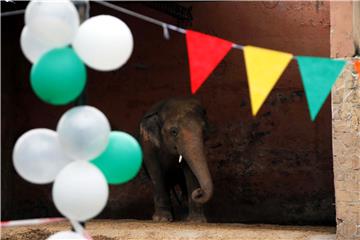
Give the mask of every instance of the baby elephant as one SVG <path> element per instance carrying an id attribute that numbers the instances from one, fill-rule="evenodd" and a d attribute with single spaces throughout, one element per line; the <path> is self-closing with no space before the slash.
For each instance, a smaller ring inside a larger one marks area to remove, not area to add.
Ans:
<path id="1" fill-rule="evenodd" d="M 175 98 L 163 101 L 153 106 L 144 116 L 140 124 L 140 135 L 141 143 L 143 148 L 145 169 L 148 173 L 152 181 L 153 185 L 155 211 L 153 215 L 153 221 L 172 221 L 173 217 L 170 199 L 170 191 L 177 183 L 181 187 L 183 194 L 187 194 L 189 212 L 186 220 L 196 222 L 206 222 L 203 210 L 203 204 L 207 202 L 212 197 L 213 191 L 213 185 L 206 158 L 204 151 L 204 138 L 207 132 L 207 125 L 206 111 L 201 105 L 199 101 L 193 98 Z"/>

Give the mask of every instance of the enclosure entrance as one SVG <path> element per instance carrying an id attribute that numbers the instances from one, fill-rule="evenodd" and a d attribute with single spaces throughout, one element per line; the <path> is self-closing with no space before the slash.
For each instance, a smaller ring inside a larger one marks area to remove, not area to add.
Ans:
<path id="1" fill-rule="evenodd" d="M 210 171 L 213 176 L 215 193 L 205 210 L 210 222 L 223 223 L 258 223 L 296 225 L 321 225 L 336 226 L 333 163 L 333 147 L 331 102 L 329 97 L 315 122 L 311 122 L 303 89 L 296 62 L 291 63 L 266 101 L 255 119 L 251 115 L 243 55 L 232 50 L 196 95 L 202 102 L 207 111 L 211 123 L 216 129 L 206 144 Z M 138 3 L 115 3 L 176 25 L 180 25 L 241 43 L 290 52 L 301 55 L 348 57 L 351 51 L 337 53 L 334 46 L 348 45 L 343 42 L 335 44 L 330 36 L 335 16 L 342 20 L 343 13 L 328 2 L 280 2 L 196 2 L 176 3 L 172 8 L 184 10 L 174 13 L 169 6 Z M 139 120 L 152 104 L 169 97 L 189 95 L 189 78 L 184 37 L 172 32 L 169 40 L 163 39 L 162 30 L 157 27 L 93 4 L 91 8 L 91 15 L 107 13 L 117 16 L 128 24 L 133 33 L 135 50 L 129 62 L 119 71 L 108 74 L 89 70 L 89 84 L 87 88 L 87 100 L 89 104 L 97 107 L 109 116 L 113 129 L 119 128 L 136 136 Z M 3 56 L 2 69 L 3 88 L 2 93 L 3 106 L 2 123 L 2 213 L 3 219 L 15 219 L 54 216 L 58 215 L 51 201 L 51 186 L 32 185 L 22 180 L 15 172 L 11 163 L 11 153 L 16 139 L 26 130 L 40 126 L 55 129 L 57 121 L 66 108 L 53 108 L 41 103 L 33 94 L 27 81 L 30 65 L 23 56 L 17 43 L 23 24 L 23 16 L 2 19 L 2 52 Z M 111 195 L 107 207 L 99 218 L 122 219 L 150 219 L 153 211 L 151 184 L 142 171 L 135 180 L 125 185 L 111 187 Z M 351 202 L 355 204 L 341 219 L 353 218 L 342 236 L 355 236 L 359 224 L 356 191 L 351 191 L 355 196 L 345 197 L 339 208 Z M 354 188 L 358 187 L 356 171 L 351 175 L 339 175 L 335 169 L 335 179 L 346 183 L 347 179 L 352 178 Z M 345 13 L 353 9 L 352 4 L 344 3 Z M 348 121 L 345 115 L 333 120 Z M 186 12 L 185 17 L 178 12 Z M 182 212 L 180 205 L 176 211 Z"/>

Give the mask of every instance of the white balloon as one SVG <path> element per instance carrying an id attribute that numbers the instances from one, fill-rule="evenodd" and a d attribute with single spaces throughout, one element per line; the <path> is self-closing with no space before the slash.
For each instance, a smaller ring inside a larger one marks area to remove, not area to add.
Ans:
<path id="1" fill-rule="evenodd" d="M 62 215 L 72 220 L 85 221 L 96 216 L 102 211 L 106 204 L 108 197 L 108 186 L 105 178 L 101 171 L 94 165 L 86 161 L 74 161 L 66 166 L 58 175 L 55 180 L 53 185 L 52 194 L 55 205 Z"/>
<path id="2" fill-rule="evenodd" d="M 79 27 L 80 22 L 78 13 L 75 7 L 71 1 L 67 0 L 57 0 L 53 1 L 45 0 L 32 0 L 28 5 L 25 12 L 25 23 L 28 27 L 32 34 L 43 41 L 46 42 L 54 47 L 63 47 L 69 44 L 73 41 L 75 35 Z"/>
<path id="3" fill-rule="evenodd" d="M 67 154 L 68 154 L 73 158 L 77 160 L 92 160 L 103 152 L 108 144 L 110 132 L 110 125 L 105 115 L 100 111 L 94 107 L 88 106 L 79 106 L 71 109 L 64 113 L 57 125 L 57 131 L 59 135 L 59 140 Z"/>
<path id="4" fill-rule="evenodd" d="M 130 30 L 124 22 L 115 17 L 107 15 L 99 15 L 91 18 L 82 23 L 73 42 L 73 47 L 82 60 L 90 67 L 97 70 L 106 71 L 114 70 L 125 64 L 129 58 L 133 50 L 133 38 Z"/>
<path id="5" fill-rule="evenodd" d="M 81 240 L 86 239 L 85 237 L 75 232 L 69 231 L 62 231 L 54 234 L 47 238 L 47 240 Z"/>
<path id="6" fill-rule="evenodd" d="M 40 184 L 44 184 L 52 182 L 63 167 L 64 167 L 73 160 L 65 154 L 62 149 L 56 132 L 48 129 L 33 129 L 22 135 L 16 142 L 13 152 L 13 163 L 16 170 L 21 177 L 30 182 Z"/>
<path id="7" fill-rule="evenodd" d="M 53 46 L 52 45 L 37 38 L 30 32 L 27 26 L 24 26 L 24 27 L 21 34 L 20 40 L 20 44 L 22 51 L 25 56 L 31 63 L 35 63 L 42 55 L 53 48 Z"/>

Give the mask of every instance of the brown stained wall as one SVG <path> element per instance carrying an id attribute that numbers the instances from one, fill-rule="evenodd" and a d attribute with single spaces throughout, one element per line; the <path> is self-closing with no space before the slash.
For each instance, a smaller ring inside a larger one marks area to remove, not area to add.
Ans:
<path id="1" fill-rule="evenodd" d="M 217 129 L 207 144 L 209 163 L 215 186 L 214 198 L 207 206 L 207 214 L 210 220 L 216 222 L 247 222 L 313 224 L 333 224 L 335 219 L 331 139 L 331 111 L 328 99 L 314 124 L 310 120 L 297 65 L 293 60 L 255 119 L 251 115 L 242 51 L 232 50 L 196 95 L 201 99 L 206 108 L 211 122 Z M 173 96 L 189 95 L 189 75 L 184 36 L 171 31 L 171 40 L 164 40 L 161 28 L 139 20 L 128 17 L 92 3 L 92 14 L 111 14 L 122 18 L 133 32 L 135 43 L 134 53 L 126 66 L 117 71 L 104 73 L 90 70 L 87 94 L 89 104 L 99 108 L 108 116 L 114 128 L 136 134 L 138 123 L 143 113 L 155 102 Z M 187 2 L 181 4 L 194 7 L 192 12 L 194 19 L 190 28 L 243 44 L 248 44 L 291 52 L 298 55 L 330 56 L 330 37 L 329 2 L 281 2 Z M 29 184 L 16 175 L 11 164 L 11 150 L 17 138 L 25 131 L 37 127 L 48 127 L 54 129 L 61 114 L 71 106 L 53 107 L 40 102 L 30 90 L 28 78 L 30 66 L 21 53 L 18 42 L 23 22 L 21 16 L 3 19 L 2 34 L 2 160 L 2 213 L 4 219 L 35 217 L 57 214 L 51 201 L 50 186 L 41 186 Z M 110 199 L 106 209 L 100 217 L 123 218 L 150 218 L 152 213 L 151 185 L 142 172 L 134 181 L 124 185 L 111 187 Z M 127 3 L 122 5 L 176 25 L 176 19 L 137 3 Z"/>

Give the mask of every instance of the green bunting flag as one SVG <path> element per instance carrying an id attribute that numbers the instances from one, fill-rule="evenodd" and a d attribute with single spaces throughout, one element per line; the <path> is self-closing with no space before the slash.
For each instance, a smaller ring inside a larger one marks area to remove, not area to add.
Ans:
<path id="1" fill-rule="evenodd" d="M 303 56 L 296 56 L 297 59 L 302 79 L 307 100 L 310 112 L 311 120 L 314 121 L 318 113 L 325 101 L 330 92 L 333 85 L 337 79 L 346 63 L 346 61 L 342 60 L 335 60 L 328 58 L 311 57 Z"/>

